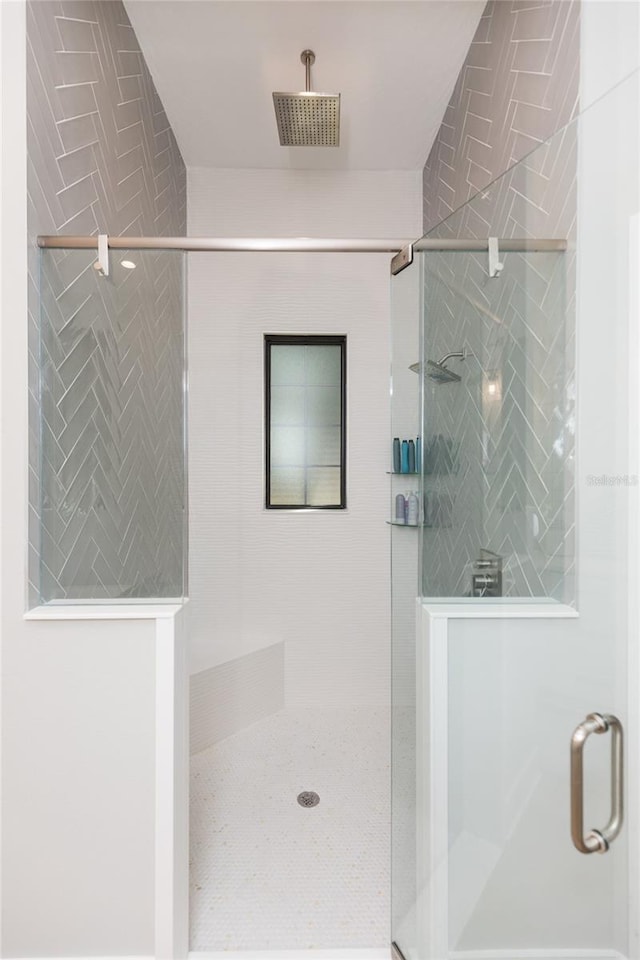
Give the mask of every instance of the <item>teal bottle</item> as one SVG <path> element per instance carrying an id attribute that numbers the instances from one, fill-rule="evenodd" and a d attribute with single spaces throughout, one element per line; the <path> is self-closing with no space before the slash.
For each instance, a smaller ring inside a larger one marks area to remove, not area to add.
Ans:
<path id="1" fill-rule="evenodd" d="M 401 447 L 401 473 L 405 474 L 409 472 L 409 446 L 408 441 L 404 440 L 403 439 Z"/>

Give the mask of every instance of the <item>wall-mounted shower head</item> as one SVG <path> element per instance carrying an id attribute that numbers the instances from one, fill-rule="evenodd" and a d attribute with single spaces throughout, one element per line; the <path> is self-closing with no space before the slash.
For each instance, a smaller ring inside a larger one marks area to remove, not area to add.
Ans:
<path id="1" fill-rule="evenodd" d="M 281 146 L 339 146 L 340 104 L 340 95 L 311 92 L 311 65 L 315 60 L 315 53 L 310 50 L 303 50 L 300 59 L 305 64 L 306 82 L 306 91 L 298 93 L 272 92 L 280 142 Z"/>
<path id="2" fill-rule="evenodd" d="M 461 377 L 438 362 L 426 360 L 426 376 L 432 381 L 438 384 L 454 382 L 461 382 Z"/>
<path id="3" fill-rule="evenodd" d="M 457 359 L 462 360 L 466 359 L 469 355 L 467 351 L 463 349 L 463 351 L 453 352 L 446 355 L 438 361 L 426 360 L 425 365 L 425 376 L 437 384 L 441 384 L 461 381 L 461 377 L 444 365 L 451 359 Z M 410 366 L 411 370 L 417 373 L 420 373 L 420 364 L 417 363 Z"/>

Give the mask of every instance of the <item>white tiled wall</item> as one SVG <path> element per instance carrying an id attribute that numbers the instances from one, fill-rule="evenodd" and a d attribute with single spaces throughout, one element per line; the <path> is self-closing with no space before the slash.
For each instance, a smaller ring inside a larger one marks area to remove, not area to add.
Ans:
<path id="1" fill-rule="evenodd" d="M 276 643 L 285 644 L 285 698 L 287 706 L 329 706 L 343 704 L 386 704 L 389 691 L 389 556 L 388 497 L 390 256 L 383 254 L 232 254 L 191 254 L 189 272 L 191 592 L 192 610 L 192 673 Z M 263 334 L 267 333 L 339 333 L 348 337 L 348 510 L 305 513 L 263 510 Z M 231 171 L 198 169 L 189 170 L 189 234 L 222 236 L 415 237 L 420 231 L 420 172 Z"/>
<path id="2" fill-rule="evenodd" d="M 279 643 L 199 672 L 192 677 L 190 688 L 190 731 L 191 753 L 196 753 L 241 730 L 247 726 L 284 708 L 284 645 Z"/>

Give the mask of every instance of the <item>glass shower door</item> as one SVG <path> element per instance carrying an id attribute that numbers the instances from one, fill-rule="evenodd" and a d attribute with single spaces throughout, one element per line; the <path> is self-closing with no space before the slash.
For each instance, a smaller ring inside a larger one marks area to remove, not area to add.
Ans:
<path id="1" fill-rule="evenodd" d="M 423 440 L 419 542 L 413 577 L 418 601 L 413 645 L 408 642 L 394 605 L 393 670 L 393 948 L 399 960 L 637 957 L 638 953 L 637 775 L 639 378 L 637 129 L 628 119 L 639 115 L 637 77 L 622 85 L 417 244 L 414 264 L 393 280 L 394 320 L 399 294 L 413 282 L 420 287 L 420 434 Z M 602 191 L 603 143 L 619 157 L 617 190 Z M 488 253 L 477 248 L 488 230 L 499 238 L 501 270 L 491 277 Z M 541 195 L 540 172 L 555 170 L 562 184 L 549 177 L 549 196 Z M 403 530 L 393 533 L 393 564 L 402 548 Z M 400 841 L 411 835 L 416 847 L 404 860 Z M 567 241 L 553 250 L 535 242 L 548 238 Z M 617 720 L 624 731 L 625 749 L 620 751 Z"/>

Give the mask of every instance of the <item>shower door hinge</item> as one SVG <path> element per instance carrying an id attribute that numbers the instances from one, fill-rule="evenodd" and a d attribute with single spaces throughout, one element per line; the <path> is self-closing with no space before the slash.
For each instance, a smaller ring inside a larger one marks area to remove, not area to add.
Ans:
<path id="1" fill-rule="evenodd" d="M 410 243 L 397 253 L 391 260 L 391 274 L 395 276 L 408 266 L 413 262 L 413 244 Z"/>

